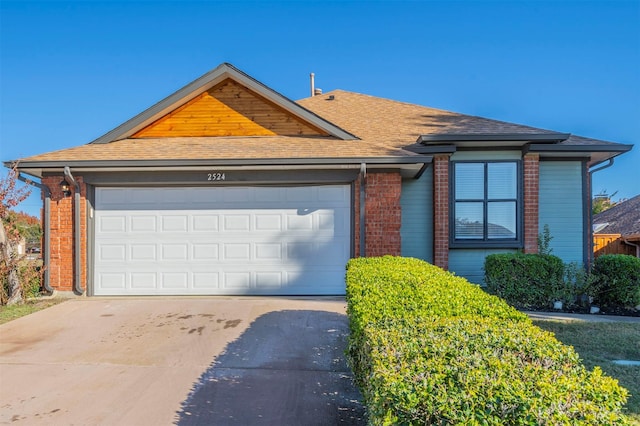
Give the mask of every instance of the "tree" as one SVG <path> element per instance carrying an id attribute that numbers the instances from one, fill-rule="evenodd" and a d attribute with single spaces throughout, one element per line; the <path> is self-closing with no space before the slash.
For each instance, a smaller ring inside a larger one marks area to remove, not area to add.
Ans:
<path id="1" fill-rule="evenodd" d="M 16 163 L 5 178 L 0 179 L 0 219 L 2 223 L 0 227 L 0 278 L 3 283 L 7 282 L 7 304 L 13 304 L 21 302 L 23 298 L 18 271 L 21 258 L 18 254 L 17 248 L 17 244 L 21 237 L 16 221 L 10 220 L 11 213 L 14 213 L 10 210 L 18 205 L 30 195 L 31 188 L 27 186 L 23 186 L 19 188 L 16 185 L 18 176 L 17 165 Z"/>
<path id="2" fill-rule="evenodd" d="M 610 195 L 606 194 L 606 191 L 604 191 L 599 194 L 597 194 L 593 197 L 592 204 L 592 214 L 595 215 L 602 212 L 607 210 L 618 203 L 611 200 L 616 195 L 618 191 L 616 191 Z"/>

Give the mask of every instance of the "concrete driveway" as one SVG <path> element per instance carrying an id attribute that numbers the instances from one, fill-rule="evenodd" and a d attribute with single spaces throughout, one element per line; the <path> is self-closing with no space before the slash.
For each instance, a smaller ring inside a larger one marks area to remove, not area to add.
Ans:
<path id="1" fill-rule="evenodd" d="M 348 328 L 344 300 L 337 298 L 101 298 L 75 299 L 0 326 L 0 424 L 128 425 L 148 425 L 303 424 L 307 425 L 364 424 L 364 411 L 343 356 Z"/>

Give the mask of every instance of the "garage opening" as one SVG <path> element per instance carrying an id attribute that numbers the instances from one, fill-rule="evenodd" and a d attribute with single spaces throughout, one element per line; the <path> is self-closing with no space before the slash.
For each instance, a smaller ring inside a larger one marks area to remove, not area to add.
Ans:
<path id="1" fill-rule="evenodd" d="M 94 295 L 341 295 L 345 293 L 344 275 L 351 248 L 351 194 L 349 185 L 325 185 L 319 186 L 270 187 L 110 188 L 96 188 L 95 206 Z"/>

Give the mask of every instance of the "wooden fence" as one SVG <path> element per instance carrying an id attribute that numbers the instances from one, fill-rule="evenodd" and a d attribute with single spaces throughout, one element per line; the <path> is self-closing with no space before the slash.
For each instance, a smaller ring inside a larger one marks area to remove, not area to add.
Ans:
<path id="1" fill-rule="evenodd" d="M 621 234 L 593 234 L 593 243 L 594 257 L 596 258 L 601 255 L 606 254 L 620 254 L 635 255 L 636 251 L 635 247 L 625 244 L 621 238 Z"/>

